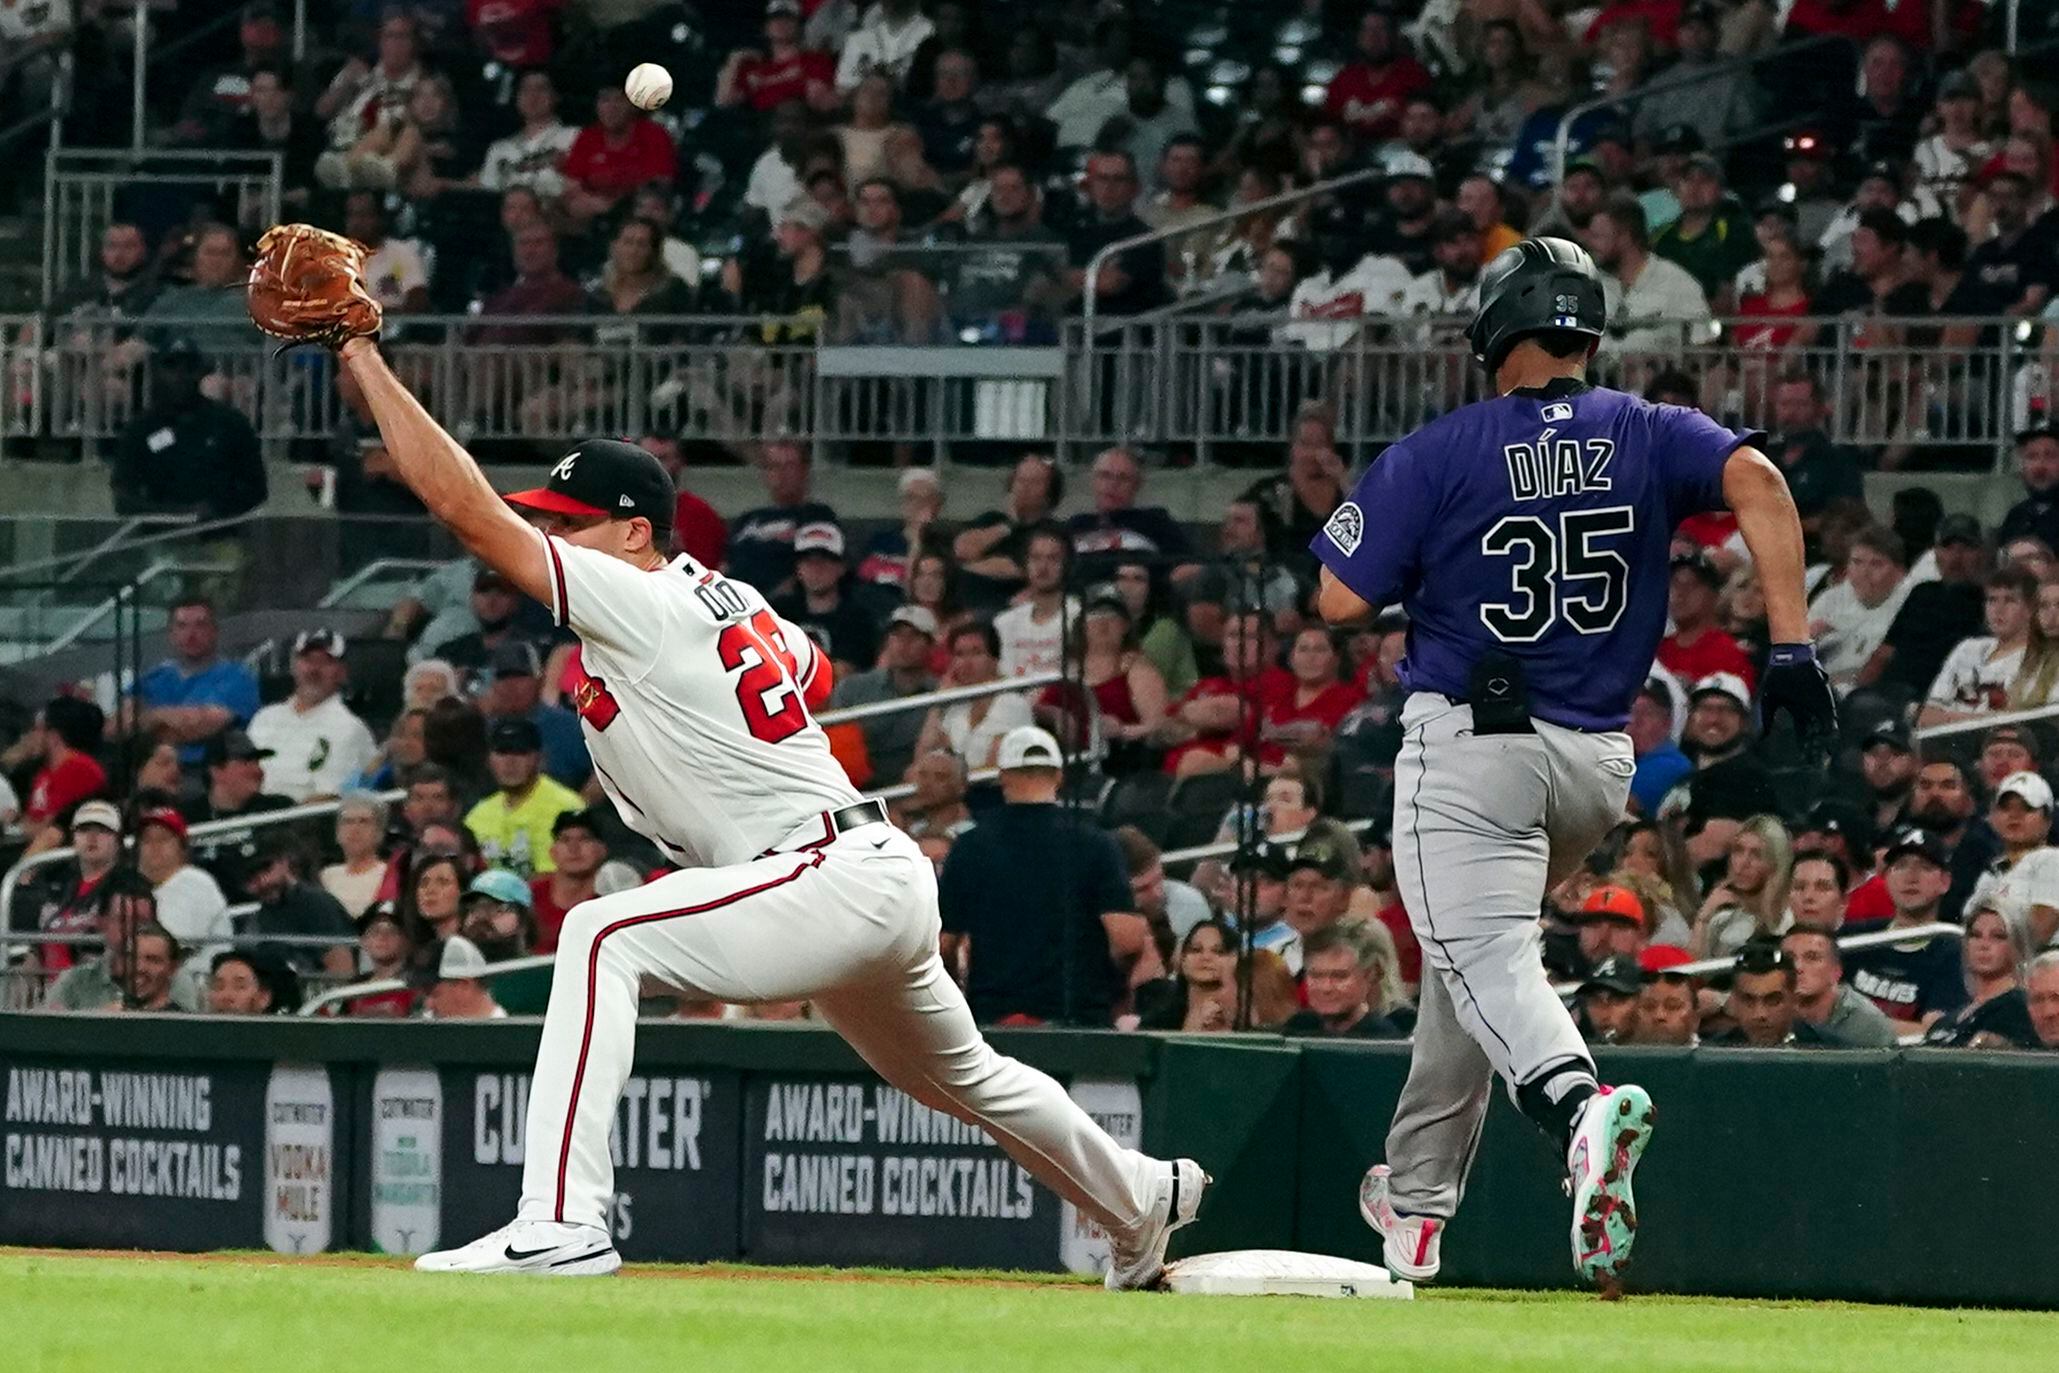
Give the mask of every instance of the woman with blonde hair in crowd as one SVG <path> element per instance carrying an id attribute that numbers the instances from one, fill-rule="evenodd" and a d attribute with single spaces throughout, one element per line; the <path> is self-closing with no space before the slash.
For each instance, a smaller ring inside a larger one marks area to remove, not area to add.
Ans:
<path id="1" fill-rule="evenodd" d="M 2059 579 L 2047 579 L 2038 586 L 2030 625 L 2029 640 L 2022 663 L 2006 690 L 2006 708 L 2014 711 L 2051 705 L 2059 700 Z"/>
<path id="2" fill-rule="evenodd" d="M 1753 937 L 1780 934 L 1792 920 L 1786 908 L 1793 863 L 1792 841 L 1787 829 L 1777 817 L 1761 814 L 1747 819 L 1729 843 L 1725 875 L 1703 902 L 1692 931 L 1692 951 L 1699 957 L 1729 957 Z"/>
<path id="3" fill-rule="evenodd" d="M 2021 975 L 2031 953 L 2027 932 L 2004 917 L 1996 908 L 1983 904 L 1970 912 L 1961 942 L 1963 974 L 1970 1000 L 1933 1023 L 1923 1038 L 1930 1045 L 1992 1049 L 2035 1048 L 2038 1044 Z"/>

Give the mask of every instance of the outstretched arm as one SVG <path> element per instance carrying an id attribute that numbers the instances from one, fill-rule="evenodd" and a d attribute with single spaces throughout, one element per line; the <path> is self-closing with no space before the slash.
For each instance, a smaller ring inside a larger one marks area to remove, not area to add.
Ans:
<path id="1" fill-rule="evenodd" d="M 1771 647 L 1758 691 L 1762 724 L 1769 729 L 1781 711 L 1791 716 L 1804 757 L 1827 764 L 1837 740 L 1837 699 L 1811 645 L 1804 588 L 1805 554 L 1800 520 L 1784 475 L 1765 454 L 1749 446 L 1735 449 L 1723 467 L 1722 483 L 1725 502 L 1737 516 L 1740 532 L 1753 557 L 1765 602 Z"/>
<path id="2" fill-rule="evenodd" d="M 470 454 L 448 434 L 393 374 L 371 338 L 354 338 L 341 347 L 342 362 L 362 389 L 391 458 L 405 484 L 423 501 L 432 516 L 449 529 L 470 552 L 541 604 L 553 605 L 548 561 L 542 540 L 489 483 Z"/>
<path id="3" fill-rule="evenodd" d="M 1801 644 L 1810 642 L 1804 586 L 1805 553 L 1799 516 L 1786 480 L 1772 460 L 1755 448 L 1743 447 L 1734 451 L 1724 466 L 1722 481 L 1725 502 L 1737 517 L 1740 533 L 1752 556 L 1766 604 L 1769 638 L 1773 644 Z"/>

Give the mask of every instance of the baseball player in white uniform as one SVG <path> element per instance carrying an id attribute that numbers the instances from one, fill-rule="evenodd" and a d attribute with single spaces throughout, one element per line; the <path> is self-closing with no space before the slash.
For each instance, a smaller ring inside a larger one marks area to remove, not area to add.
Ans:
<path id="1" fill-rule="evenodd" d="M 566 918 L 529 1101 L 523 1190 L 515 1221 L 464 1247 L 421 1256 L 420 1270 L 598 1276 L 621 1265 L 603 1218 L 613 1191 L 608 1129 L 632 1061 L 639 984 L 644 977 L 734 1003 L 807 998 L 883 1077 L 924 1104 L 983 1126 L 1021 1165 L 1108 1230 L 1114 1251 L 1107 1286 L 1138 1289 L 1158 1280 L 1170 1232 L 1194 1219 L 1208 1178 L 1192 1160 L 1158 1161 L 1116 1144 L 1047 1075 L 993 1052 L 940 960 L 937 891 L 929 859 L 850 785 L 808 711 L 829 693 L 831 668 L 804 633 L 772 614 L 759 590 L 662 550 L 676 493 L 656 458 L 622 441 L 588 440 L 561 457 L 544 487 L 502 498 L 470 457 L 395 379 L 369 338 L 354 338 L 340 349 L 406 482 L 474 555 L 542 603 L 579 637 L 584 675 L 573 695 L 598 778 L 625 821 L 684 868 L 653 883 L 577 905 Z"/>

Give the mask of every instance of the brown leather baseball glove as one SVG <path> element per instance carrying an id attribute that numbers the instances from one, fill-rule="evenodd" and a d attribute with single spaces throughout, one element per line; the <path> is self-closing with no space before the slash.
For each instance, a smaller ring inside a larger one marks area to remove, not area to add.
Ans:
<path id="1" fill-rule="evenodd" d="M 336 349 L 352 338 L 377 335 L 381 322 L 382 308 L 370 291 L 361 272 L 367 249 L 347 238 L 303 223 L 276 226 L 261 237 L 247 287 L 247 308 L 254 323 L 266 333 L 293 343 L 316 343 Z"/>

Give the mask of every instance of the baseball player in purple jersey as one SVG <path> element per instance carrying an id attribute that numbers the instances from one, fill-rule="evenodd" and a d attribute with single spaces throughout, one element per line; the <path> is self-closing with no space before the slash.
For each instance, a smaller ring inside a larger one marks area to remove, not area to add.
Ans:
<path id="1" fill-rule="evenodd" d="M 1760 573 L 1774 648 L 1760 689 L 1763 713 L 1790 712 L 1805 749 L 1821 755 L 1835 735 L 1835 700 L 1807 638 L 1801 526 L 1782 474 L 1754 443 L 1697 412 L 1590 385 L 1584 375 L 1606 321 L 1600 277 L 1586 251 L 1568 241 L 1541 237 L 1505 250 L 1485 269 L 1468 343 L 1494 379 L 1497 397 L 1450 413 L 1384 451 L 1311 545 L 1323 565 L 1319 608 L 1331 624 L 1354 624 L 1397 602 L 1408 612 L 1403 745 L 1395 765 L 1395 873 L 1426 959 L 1412 1065 L 1387 1139 L 1386 1161 L 1367 1173 L 1359 1203 L 1395 1275 L 1420 1282 L 1437 1276 L 1442 1231 L 1459 1205 L 1497 1073 L 1522 1111 L 1564 1149 L 1573 1204 L 1571 1249 L 1582 1278 L 1613 1288 L 1628 1262 L 1637 1227 L 1631 1175 L 1649 1139 L 1655 1110 L 1641 1087 L 1601 1085 L 1587 1048 L 1543 972 L 1537 916 L 1545 890 L 1568 874 L 1622 816 L 1634 761 L 1623 727 L 1665 628 L 1671 534 L 1684 516 L 1730 508 Z"/>

